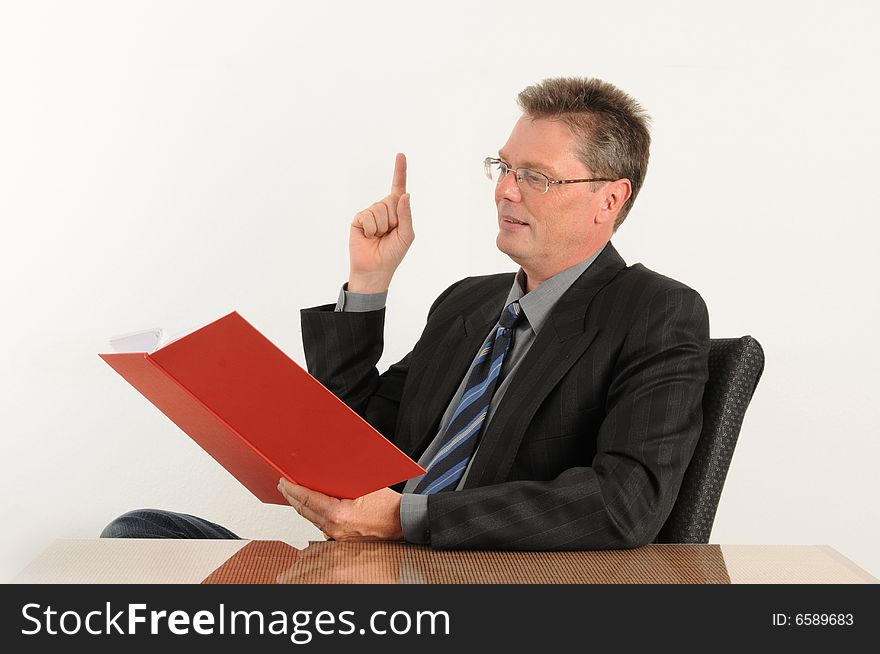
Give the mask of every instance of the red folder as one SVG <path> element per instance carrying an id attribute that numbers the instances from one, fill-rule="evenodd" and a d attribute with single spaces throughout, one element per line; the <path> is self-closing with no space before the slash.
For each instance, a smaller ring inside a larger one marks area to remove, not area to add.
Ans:
<path id="1" fill-rule="evenodd" d="M 264 503 L 287 505 L 277 489 L 278 478 L 282 477 L 334 497 L 351 499 L 425 473 L 421 468 L 234 311 L 220 319 L 151 353 L 142 352 L 99 355 Z"/>

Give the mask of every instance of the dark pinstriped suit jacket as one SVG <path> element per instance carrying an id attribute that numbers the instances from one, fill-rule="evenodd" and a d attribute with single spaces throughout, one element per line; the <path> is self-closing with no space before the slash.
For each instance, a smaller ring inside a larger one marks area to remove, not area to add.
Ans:
<path id="1" fill-rule="evenodd" d="M 695 290 L 637 264 L 628 268 L 611 243 L 562 297 L 526 355 L 482 438 L 463 490 L 430 495 L 428 505 L 431 545 L 437 548 L 550 550 L 627 548 L 649 543 L 655 538 L 671 510 L 702 426 L 701 400 L 708 373 L 709 327 L 705 304 Z M 334 312 L 332 304 L 301 310 L 303 337 L 308 371 L 411 457 L 416 460 L 435 436 L 441 417 L 484 338 L 498 319 L 515 273 L 466 278 L 452 285 L 432 304 L 424 331 L 412 351 L 380 376 L 375 368 L 383 349 L 384 312 Z"/>

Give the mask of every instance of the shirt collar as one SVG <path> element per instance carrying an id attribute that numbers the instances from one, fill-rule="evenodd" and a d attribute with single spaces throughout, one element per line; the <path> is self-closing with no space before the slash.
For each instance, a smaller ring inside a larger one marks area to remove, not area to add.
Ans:
<path id="1" fill-rule="evenodd" d="M 525 293 L 526 281 L 526 275 L 521 266 L 517 273 L 504 305 L 506 307 L 513 301 L 519 301 L 525 318 L 536 336 L 542 327 L 554 306 L 562 296 L 571 286 L 587 269 L 604 250 L 604 247 L 587 259 L 554 275 L 529 293 Z"/>

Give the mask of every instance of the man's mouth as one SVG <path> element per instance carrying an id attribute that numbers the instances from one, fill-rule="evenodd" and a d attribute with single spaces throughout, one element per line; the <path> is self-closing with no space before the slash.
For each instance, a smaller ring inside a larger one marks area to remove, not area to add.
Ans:
<path id="1" fill-rule="evenodd" d="M 525 223 L 521 221 L 516 220 L 508 216 L 503 216 L 502 219 L 503 221 L 515 224 L 527 225 L 529 223 Z"/>

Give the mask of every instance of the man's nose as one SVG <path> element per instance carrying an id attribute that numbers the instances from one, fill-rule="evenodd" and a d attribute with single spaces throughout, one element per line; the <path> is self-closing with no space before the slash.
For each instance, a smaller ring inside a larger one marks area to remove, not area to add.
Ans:
<path id="1" fill-rule="evenodd" d="M 496 201 L 503 198 L 513 202 L 517 202 L 521 201 L 522 197 L 520 189 L 516 179 L 516 173 L 511 170 L 508 174 L 497 183 L 495 191 Z"/>

